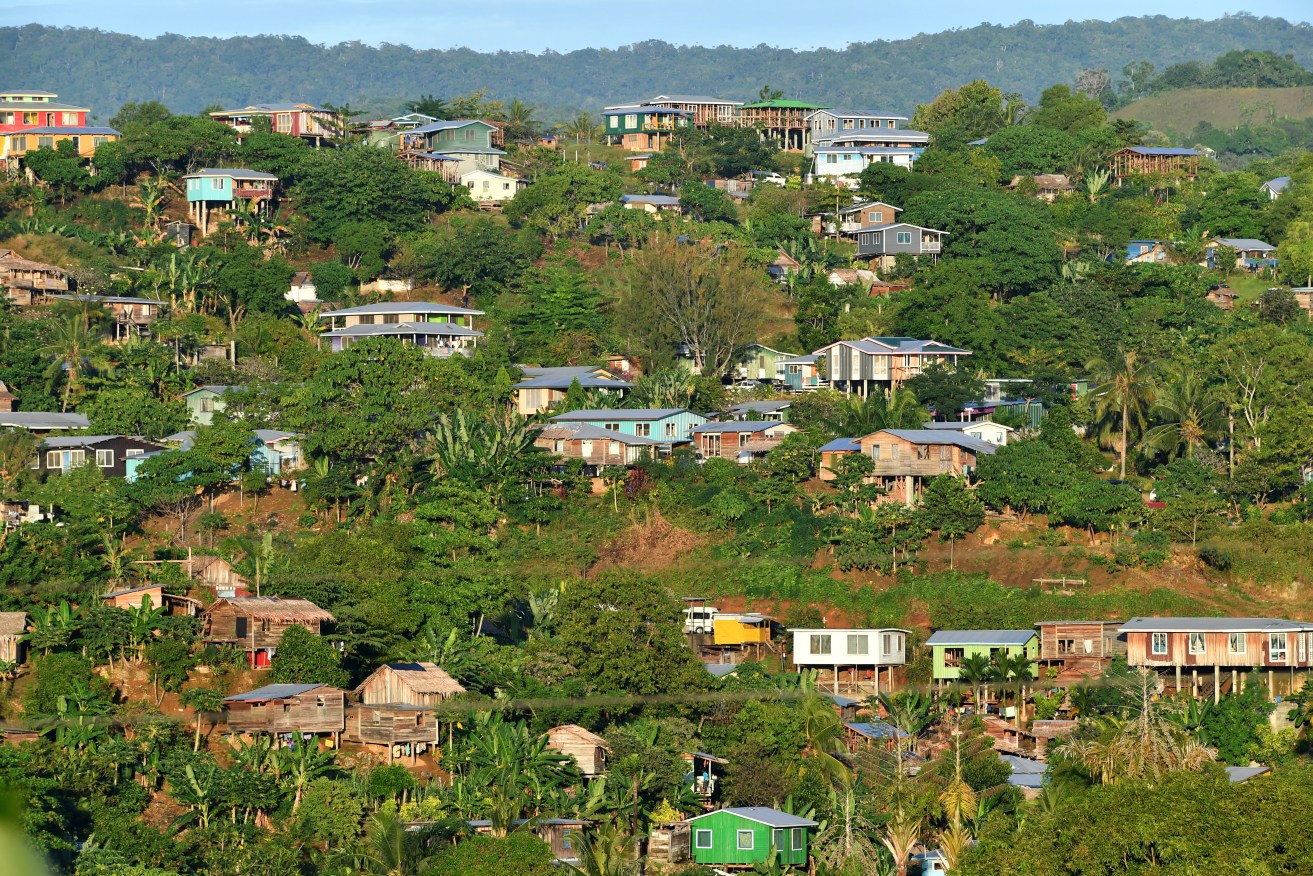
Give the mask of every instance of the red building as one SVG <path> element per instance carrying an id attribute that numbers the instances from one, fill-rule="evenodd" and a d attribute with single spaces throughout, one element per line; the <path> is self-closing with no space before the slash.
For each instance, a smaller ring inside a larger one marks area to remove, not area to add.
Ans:
<path id="1" fill-rule="evenodd" d="M 345 120 L 333 111 L 304 103 L 255 105 L 240 109 L 224 110 L 210 113 L 211 118 L 231 127 L 241 136 L 253 130 L 253 123 L 256 118 L 267 118 L 273 132 L 312 140 L 316 146 L 346 129 Z"/>
<path id="2" fill-rule="evenodd" d="M 89 125 L 89 108 L 56 102 L 57 95 L 51 92 L 11 90 L 0 92 L 0 169 L 7 168 L 10 162 L 19 159 L 28 151 L 44 148 L 56 148 L 60 141 L 71 140 L 76 152 L 83 157 L 91 157 L 96 147 L 119 136 L 119 132 L 107 127 L 94 127 Z"/>

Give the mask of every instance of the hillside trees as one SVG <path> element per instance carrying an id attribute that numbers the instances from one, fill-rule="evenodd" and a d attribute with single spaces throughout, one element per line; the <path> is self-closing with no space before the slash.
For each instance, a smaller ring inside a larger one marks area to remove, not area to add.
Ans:
<path id="1" fill-rule="evenodd" d="M 401 159 L 381 149 L 350 148 L 343 150 L 313 150 L 301 161 L 297 169 L 298 180 L 295 188 L 299 209 L 312 223 L 307 233 L 313 240 L 331 242 L 343 226 L 353 222 L 371 223 L 394 233 L 418 230 L 432 213 L 440 212 L 464 197 L 438 175 L 412 169 Z"/>
<path id="2" fill-rule="evenodd" d="M 631 255 L 617 315 L 633 342 L 653 362 L 668 361 L 675 346 L 685 345 L 695 366 L 704 374 L 724 374 L 741 348 L 755 339 L 762 317 L 760 300 L 767 287 L 761 274 L 745 265 L 741 251 L 655 237 L 647 247 Z"/>
<path id="3" fill-rule="evenodd" d="M 1010 123 L 1006 99 L 1001 91 L 984 80 L 977 79 L 956 89 L 946 89 L 929 103 L 918 106 L 911 122 L 911 128 L 928 132 L 937 148 L 950 150 L 961 148 L 971 141 L 990 136 Z"/>

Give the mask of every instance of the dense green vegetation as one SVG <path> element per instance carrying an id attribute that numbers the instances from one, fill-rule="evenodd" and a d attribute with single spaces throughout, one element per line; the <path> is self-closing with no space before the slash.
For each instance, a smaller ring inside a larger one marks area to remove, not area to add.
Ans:
<path id="1" fill-rule="evenodd" d="M 532 182 L 499 214 L 475 210 L 462 189 L 344 135 L 321 150 L 264 130 L 238 140 L 219 124 L 150 103 L 122 106 L 114 120 L 125 136 L 87 161 L 48 149 L 25 158 L 37 179 L 0 186 L 0 247 L 68 267 L 79 290 L 151 297 L 165 309 L 147 337 L 107 344 L 110 313 L 91 300 L 0 310 L 0 377 L 26 411 L 80 411 L 97 431 L 163 438 L 191 424 L 181 395 L 197 385 L 234 387 L 189 445 L 146 458 L 129 483 L 88 464 L 58 474 L 29 467 L 41 439 L 18 429 L 0 434 L 0 499 L 34 502 L 55 516 L 0 532 L 0 610 L 29 614 L 24 665 L 1 665 L 0 727 L 28 727 L 38 739 L 0 747 L 0 788 L 20 806 L 0 809 L 0 842 L 40 851 L 56 874 L 132 876 L 187 874 L 545 874 L 559 871 L 533 822 L 556 817 L 589 819 L 573 869 L 590 876 L 634 874 L 634 836 L 699 810 L 684 753 L 720 755 L 715 805 L 771 805 L 816 819 L 812 863 L 822 876 L 902 872 L 918 842 L 943 850 L 955 872 L 1042 872 L 1209 871 L 1241 861 L 1256 872 L 1301 873 L 1306 863 L 1310 693 L 1275 702 L 1258 675 L 1208 703 L 1170 695 L 1120 661 L 1067 685 L 1023 657 L 963 662 L 962 684 L 931 694 L 926 632 L 935 628 L 1025 628 L 1042 619 L 1217 614 L 1298 616 L 1311 560 L 1313 328 L 1289 288 L 1313 272 L 1313 159 L 1292 150 L 1234 172 L 1205 161 L 1198 180 L 1152 177 L 1109 186 L 1107 156 L 1148 136 L 1138 125 L 1110 119 L 1099 90 L 1046 84 L 1033 104 L 981 79 L 928 96 L 915 115 L 934 140 L 913 171 L 873 164 L 856 192 L 903 207 L 902 219 L 949 232 L 941 258 L 895 264 L 908 289 L 885 296 L 828 277 L 854 264 L 852 244 L 813 234 L 810 220 L 853 194 L 801 179 L 796 162 L 741 129 L 685 133 L 638 175 L 616 150 L 596 146 L 596 164 L 532 146 L 534 108 L 479 93 L 409 101 L 438 113 L 494 109 L 516 119 L 507 159 Z M 620 355 L 638 372 L 625 399 L 571 386 L 557 410 L 621 405 L 715 411 L 776 392 L 726 385 L 750 342 L 798 352 L 865 335 L 928 337 L 973 351 L 963 368 L 929 367 L 893 391 L 858 399 L 827 390 L 788 396 L 793 433 L 751 465 L 675 453 L 591 473 L 534 445 L 539 417 L 515 413 L 516 364 L 578 365 Z M 899 690 L 862 705 L 900 730 L 890 750 L 849 747 L 833 705 L 774 648 L 723 679 L 709 673 L 682 634 L 682 595 L 772 614 L 782 625 L 891 625 L 912 631 Z M 439 742 L 412 766 L 374 750 L 226 735 L 221 698 L 269 682 L 355 686 L 384 661 L 432 661 L 466 689 L 435 710 Z M 1000 412 L 1015 432 L 966 477 L 928 477 L 914 505 L 883 501 L 872 458 L 855 453 L 821 465 L 825 442 L 957 417 L 993 377 L 1019 378 L 1046 413 L 1040 424 Z M 311 600 L 337 619 L 325 636 L 289 631 L 265 672 L 231 646 L 206 641 L 198 618 L 102 604 L 105 593 L 150 582 L 208 603 L 214 592 L 185 579 L 177 562 L 190 555 L 224 556 L 259 594 Z M 473 355 L 439 358 L 385 336 L 331 354 L 319 346 L 319 322 L 283 297 L 294 271 L 310 271 L 327 307 L 378 302 L 371 280 L 411 280 L 414 298 L 477 306 L 482 337 Z M 234 210 L 197 246 L 177 249 L 161 230 L 182 213 L 176 183 L 188 169 L 230 162 L 279 175 L 282 207 L 271 215 Z M 1051 752 L 1046 789 L 1031 801 L 1013 787 L 978 711 L 988 697 L 1017 724 L 1062 715 L 1079 727 Z M 588 779 L 542 735 L 567 721 L 601 734 L 611 749 L 607 776 Z M 1280 248 L 1281 268 L 1256 277 L 1228 262 L 1200 265 L 1216 235 L 1265 237 Z M 295 431 L 306 458 L 293 492 L 252 455 L 252 428 Z M 702 181 L 754 170 L 782 172 L 788 185 L 759 184 L 741 203 Z M 613 204 L 623 193 L 674 192 L 688 215 L 656 217 Z M 1077 189 L 1047 204 L 1014 175 L 1069 172 Z M 1163 240 L 1170 256 L 1161 264 L 1125 265 L 1131 239 Z M 1272 765 L 1275 774 L 1232 786 L 1219 766 Z M 1228 311 L 1205 296 L 1227 281 L 1247 294 Z M 765 270 L 784 251 L 800 266 L 775 284 Z M 1276 202 L 1258 188 L 1276 174 L 1294 181 Z M 1037 586 L 1035 577 L 1083 580 L 1070 594 Z M 233 346 L 236 363 L 201 355 Z"/>

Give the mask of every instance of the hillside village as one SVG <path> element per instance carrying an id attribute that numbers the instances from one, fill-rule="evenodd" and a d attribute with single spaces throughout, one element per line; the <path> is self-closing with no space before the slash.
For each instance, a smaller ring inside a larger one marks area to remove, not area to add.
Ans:
<path id="1" fill-rule="evenodd" d="M 185 873 L 578 874 L 1118 873 L 1179 865 L 1203 873 L 1263 860 L 1266 873 L 1302 872 L 1309 857 L 1313 620 L 1308 598 L 1313 499 L 1313 157 L 1300 148 L 1224 170 L 1215 151 L 1108 114 L 1108 78 L 1089 74 L 1026 101 L 974 80 L 917 107 L 831 108 L 778 93 L 621 95 L 601 112 L 549 127 L 524 102 L 471 93 L 417 97 L 385 119 L 289 100 L 179 115 L 157 102 L 93 109 L 52 91 L 0 91 L 0 784 L 13 794 L 34 872 L 96 876 L 171 876 Z"/>

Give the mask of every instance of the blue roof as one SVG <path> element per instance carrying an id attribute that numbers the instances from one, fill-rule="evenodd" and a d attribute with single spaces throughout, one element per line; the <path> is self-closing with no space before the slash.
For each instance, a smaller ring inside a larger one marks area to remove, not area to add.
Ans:
<path id="1" fill-rule="evenodd" d="M 1281 176 L 1268 181 L 1262 186 L 1277 194 L 1283 192 L 1289 186 L 1291 179 L 1289 176 Z"/>
<path id="2" fill-rule="evenodd" d="M 830 452 L 860 452 L 860 439 L 848 438 L 839 438 L 822 445 L 819 449 L 821 453 Z"/>
<path id="3" fill-rule="evenodd" d="M 876 721 L 874 722 L 851 722 L 845 723 L 846 727 L 863 736 L 874 739 L 891 739 L 897 737 L 907 738 L 909 734 L 885 722 Z"/>
<path id="4" fill-rule="evenodd" d="M 25 134 L 48 135 L 60 134 L 75 135 L 119 136 L 121 132 L 109 127 L 72 126 L 68 127 L 52 126 L 40 126 L 7 133 L 20 136 Z M 39 108 L 43 105 L 35 105 Z"/>
<path id="5" fill-rule="evenodd" d="M 685 409 L 584 409 L 561 413 L 550 418 L 551 422 L 594 421 L 599 420 L 617 422 L 660 420 L 690 412 Z"/>
<path id="6" fill-rule="evenodd" d="M 301 684 L 270 684 L 251 691 L 241 693 L 224 698 L 223 702 L 239 702 L 271 700 L 297 696 L 327 685 L 317 683 Z"/>
<path id="7" fill-rule="evenodd" d="M 640 194 L 636 195 L 622 195 L 621 200 L 622 204 L 635 203 L 646 203 L 661 206 L 677 206 L 681 203 L 678 197 L 666 195 L 653 195 Z"/>
<path id="8" fill-rule="evenodd" d="M 1038 636 L 1034 630 L 940 630 L 932 634 L 924 643 L 930 646 L 964 646 L 968 645 L 987 646 L 1023 646 Z"/>
<path id="9" fill-rule="evenodd" d="M 768 807 L 731 807 L 711 812 L 689 819 L 692 822 L 722 812 L 727 813 L 776 828 L 807 827 L 816 827 L 817 823 L 811 820 Z"/>

